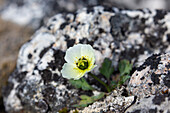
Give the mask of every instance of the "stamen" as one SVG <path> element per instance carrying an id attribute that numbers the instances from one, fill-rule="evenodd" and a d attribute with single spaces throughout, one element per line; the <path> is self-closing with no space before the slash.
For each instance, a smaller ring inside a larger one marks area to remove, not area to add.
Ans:
<path id="1" fill-rule="evenodd" d="M 89 64 L 88 65 L 88 60 L 86 58 L 82 57 L 83 58 L 80 58 L 76 64 L 79 69 L 83 70 L 87 69 Z"/>

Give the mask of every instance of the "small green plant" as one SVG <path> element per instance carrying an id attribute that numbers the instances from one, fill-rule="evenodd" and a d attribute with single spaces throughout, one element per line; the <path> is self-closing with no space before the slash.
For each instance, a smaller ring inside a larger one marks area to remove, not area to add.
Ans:
<path id="1" fill-rule="evenodd" d="M 113 81 L 112 80 L 111 85 L 113 89 L 117 87 L 119 87 L 125 83 L 130 77 L 129 75 L 131 70 L 132 70 L 132 64 L 129 64 L 131 63 L 127 60 L 121 60 L 119 63 L 119 69 L 120 75 L 118 81 Z"/>
<path id="2" fill-rule="evenodd" d="M 116 88 L 118 88 L 126 82 L 130 77 L 129 75 L 131 70 L 132 70 L 132 64 L 127 60 L 121 60 L 119 63 L 118 69 L 120 74 L 119 75 L 118 79 L 113 79 L 114 74 L 114 68 L 112 64 L 112 62 L 109 58 L 105 58 L 99 70 L 101 74 L 102 75 L 106 78 L 107 82 L 102 81 L 102 80 L 90 72 L 90 71 L 94 69 L 97 65 L 95 65 L 95 56 L 93 48 L 90 45 L 86 44 L 78 44 L 74 46 L 69 48 L 66 52 L 66 56 L 65 57 L 66 62 L 63 66 L 62 70 L 61 71 L 63 77 L 69 79 L 70 84 L 71 84 L 76 88 L 81 89 L 85 91 L 93 90 L 97 90 L 91 86 L 83 77 L 84 75 L 88 73 L 91 77 L 97 81 L 106 88 L 108 94 Z M 73 105 L 73 107 L 85 107 L 102 98 L 106 93 L 99 91 L 101 93 L 98 95 L 93 96 L 81 95 L 80 98 L 80 102 L 77 104 Z"/>
<path id="3" fill-rule="evenodd" d="M 129 75 L 131 70 L 132 70 L 132 64 L 129 64 L 131 63 L 127 60 L 121 60 L 119 64 L 119 68 L 120 76 L 125 75 Z"/>
<path id="4" fill-rule="evenodd" d="M 99 79 L 98 81 L 103 83 L 100 83 L 105 86 L 108 92 L 110 92 L 116 88 L 118 88 L 126 82 L 130 77 L 129 75 L 131 70 L 132 70 L 132 64 L 127 60 L 121 60 L 119 63 L 119 74 L 120 72 L 119 79 L 117 81 L 113 80 L 110 79 L 113 74 L 114 70 L 114 68 L 113 68 L 111 60 L 110 61 L 107 57 L 102 64 L 101 68 L 99 69 L 101 74 L 106 78 L 109 84 L 107 84 L 105 83 L 95 76 L 93 74 L 89 73 L 89 74 L 94 77 L 92 78 Z M 82 107 L 86 107 L 90 104 L 91 104 L 96 101 L 102 98 L 103 98 L 103 97 L 106 93 L 103 92 L 98 95 L 96 96 L 90 96 L 92 97 L 85 95 L 81 95 L 80 98 L 81 99 L 79 103 L 72 106 L 74 107 L 78 107 L 78 108 Z M 78 80 L 75 80 L 71 79 L 70 82 L 74 87 L 79 88 L 80 88 L 85 91 L 90 90 L 96 90 L 90 85 L 89 85 L 87 81 L 83 78 L 82 78 Z"/>
<path id="5" fill-rule="evenodd" d="M 99 69 L 101 74 L 106 78 L 109 84 L 107 84 L 102 81 L 94 75 L 90 73 L 88 74 L 90 75 L 99 82 L 106 87 L 107 91 L 110 92 L 116 88 L 118 88 L 126 82 L 130 77 L 129 75 L 131 70 L 132 70 L 132 64 L 127 60 L 121 60 L 119 63 L 119 74 L 120 72 L 119 78 L 116 82 L 116 80 L 111 80 L 111 76 L 113 75 L 114 69 L 112 65 L 112 61 L 107 58 L 106 58 L 102 64 L 101 68 Z M 102 93 L 96 96 L 90 96 L 92 97 L 85 95 L 81 95 L 80 98 L 81 99 L 79 103 L 72 106 L 74 107 L 78 107 L 78 108 L 82 107 L 86 107 L 90 104 L 91 104 L 96 101 L 102 98 L 107 93 L 102 92 Z M 76 88 L 80 88 L 85 91 L 91 90 L 95 90 L 84 78 L 80 78 L 82 79 L 76 80 L 71 79 L 69 82 Z"/>

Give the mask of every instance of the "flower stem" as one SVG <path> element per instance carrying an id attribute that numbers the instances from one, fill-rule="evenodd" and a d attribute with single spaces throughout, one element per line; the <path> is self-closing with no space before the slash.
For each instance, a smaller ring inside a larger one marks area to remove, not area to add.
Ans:
<path id="1" fill-rule="evenodd" d="M 88 74 L 95 79 L 104 86 L 105 86 L 108 92 L 112 92 L 111 91 L 108 85 L 106 84 L 97 77 L 91 73 Z"/>

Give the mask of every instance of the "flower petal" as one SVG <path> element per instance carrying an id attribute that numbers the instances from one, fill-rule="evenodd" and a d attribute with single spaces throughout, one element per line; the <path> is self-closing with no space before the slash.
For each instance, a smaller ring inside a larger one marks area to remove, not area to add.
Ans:
<path id="1" fill-rule="evenodd" d="M 82 77 L 88 72 L 92 70 L 97 66 L 95 64 L 94 66 L 95 58 L 94 51 L 92 47 L 88 44 L 76 44 L 78 45 L 74 45 L 74 46 L 69 48 L 66 52 L 65 59 L 67 63 L 65 63 L 62 70 L 61 71 L 63 77 L 69 79 L 73 78 L 74 79 L 76 80 L 81 78 Z M 77 67 L 76 63 L 78 62 L 80 58 L 84 58 L 83 57 L 88 61 L 88 68 L 84 70 Z"/>
<path id="2" fill-rule="evenodd" d="M 91 45 L 87 45 L 87 44 L 83 46 L 82 45 L 81 51 L 81 55 L 86 57 L 88 59 L 89 63 L 88 71 L 89 70 L 90 70 L 95 67 L 92 66 L 94 66 L 95 58 L 94 50 Z"/>
<path id="3" fill-rule="evenodd" d="M 91 45 L 87 44 L 84 44 L 81 48 L 81 55 L 87 57 L 87 59 L 92 60 L 92 58 L 95 63 L 95 59 L 94 50 Z"/>
<path id="4" fill-rule="evenodd" d="M 69 48 L 66 52 L 65 58 L 66 62 L 70 63 L 74 63 L 78 61 L 79 58 L 81 58 L 81 50 L 82 44 L 76 44 L 78 45 L 74 45 L 74 46 Z"/>
<path id="5" fill-rule="evenodd" d="M 76 80 L 82 77 L 83 75 L 84 77 L 85 71 L 81 71 L 81 70 L 77 68 L 75 64 L 67 63 L 65 63 L 62 70 L 61 71 L 63 77 L 69 79 L 73 78 L 74 79 Z"/>

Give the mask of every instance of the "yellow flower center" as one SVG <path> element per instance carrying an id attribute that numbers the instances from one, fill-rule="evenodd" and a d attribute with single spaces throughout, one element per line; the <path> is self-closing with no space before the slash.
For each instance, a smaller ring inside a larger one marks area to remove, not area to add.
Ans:
<path id="1" fill-rule="evenodd" d="M 76 64 L 79 69 L 84 70 L 88 68 L 88 60 L 86 58 L 82 57 L 83 58 L 80 58 Z"/>

